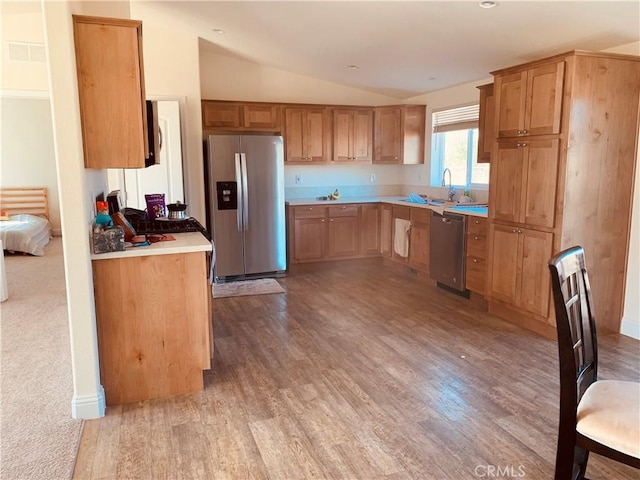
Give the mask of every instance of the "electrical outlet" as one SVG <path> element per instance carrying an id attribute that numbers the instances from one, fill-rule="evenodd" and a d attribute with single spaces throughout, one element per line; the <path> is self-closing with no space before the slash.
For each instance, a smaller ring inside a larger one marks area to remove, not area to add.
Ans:
<path id="1" fill-rule="evenodd" d="M 296 174 L 295 177 L 295 183 L 298 184 L 302 184 L 302 179 L 301 174 Z"/>
<path id="2" fill-rule="evenodd" d="M 376 175 L 377 174 L 374 173 L 370 174 L 370 181 L 371 183 L 375 183 L 376 179 Z"/>

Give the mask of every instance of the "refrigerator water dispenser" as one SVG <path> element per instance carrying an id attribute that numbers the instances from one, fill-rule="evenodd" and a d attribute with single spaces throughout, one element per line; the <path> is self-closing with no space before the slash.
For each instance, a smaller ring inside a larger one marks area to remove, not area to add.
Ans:
<path id="1" fill-rule="evenodd" d="M 216 182 L 217 200 L 218 210 L 237 210 L 237 182 Z"/>

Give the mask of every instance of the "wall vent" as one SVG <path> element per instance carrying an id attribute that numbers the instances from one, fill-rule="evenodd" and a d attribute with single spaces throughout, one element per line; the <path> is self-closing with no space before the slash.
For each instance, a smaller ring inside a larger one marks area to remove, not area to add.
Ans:
<path id="1" fill-rule="evenodd" d="M 9 54 L 9 61 L 44 63 L 46 62 L 46 52 L 44 44 L 38 43 L 8 42 Z"/>

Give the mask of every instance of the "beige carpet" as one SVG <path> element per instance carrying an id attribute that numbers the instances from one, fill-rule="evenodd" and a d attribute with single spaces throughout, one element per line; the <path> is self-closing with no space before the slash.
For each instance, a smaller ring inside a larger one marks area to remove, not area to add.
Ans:
<path id="1" fill-rule="evenodd" d="M 31 479 L 66 479 L 71 478 L 83 421 L 71 418 L 71 400 L 73 394 L 68 323 L 61 238 L 56 236 L 46 248 L 44 257 L 18 256 L 5 256 L 5 261 L 9 298 L 0 307 L 0 480 Z"/>
<path id="2" fill-rule="evenodd" d="M 284 289 L 282 287 L 275 279 L 267 278 L 268 279 L 263 279 L 239 281 L 213 285 L 213 297 L 217 298 L 265 294 L 284 293 Z"/>

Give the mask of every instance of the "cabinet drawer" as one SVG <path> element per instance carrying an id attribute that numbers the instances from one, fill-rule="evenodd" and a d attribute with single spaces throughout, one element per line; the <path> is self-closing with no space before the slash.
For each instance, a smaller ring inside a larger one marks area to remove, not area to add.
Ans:
<path id="1" fill-rule="evenodd" d="M 424 208 L 411 208 L 411 221 L 419 223 L 430 223 L 431 210 Z"/>
<path id="2" fill-rule="evenodd" d="M 296 219 L 305 218 L 324 218 L 326 211 L 326 207 L 322 206 L 297 206 L 294 210 L 294 215 Z"/>
<path id="3" fill-rule="evenodd" d="M 470 234 L 474 234 L 479 235 L 486 236 L 487 232 L 488 223 L 487 218 L 482 217 L 468 216 L 467 223 L 467 232 Z"/>
<path id="4" fill-rule="evenodd" d="M 349 217 L 358 216 L 358 205 L 342 205 L 340 206 L 334 206 L 328 207 L 329 211 L 329 217 Z"/>
<path id="5" fill-rule="evenodd" d="M 486 279 L 486 263 L 484 259 L 471 256 L 466 259 L 465 287 L 472 291 L 483 294 L 485 293 Z"/>
<path id="6" fill-rule="evenodd" d="M 467 243 L 466 252 L 467 256 L 471 256 L 484 259 L 486 258 L 487 245 L 487 241 L 485 236 L 481 235 L 467 234 Z"/>

